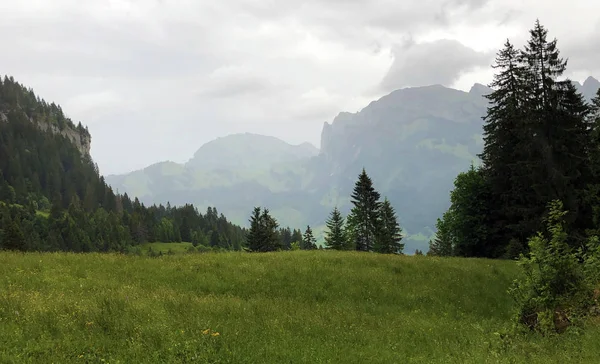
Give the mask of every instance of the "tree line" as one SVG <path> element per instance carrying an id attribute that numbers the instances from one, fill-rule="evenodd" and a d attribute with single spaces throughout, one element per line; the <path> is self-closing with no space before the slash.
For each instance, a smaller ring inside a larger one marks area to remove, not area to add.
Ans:
<path id="1" fill-rule="evenodd" d="M 380 193 L 375 190 L 371 179 L 363 168 L 356 182 L 351 197 L 353 206 L 346 220 L 335 206 L 326 222 L 325 243 L 326 249 L 337 250 L 351 250 L 395 254 L 402 253 L 404 246 L 402 242 L 402 232 L 394 209 L 388 199 L 380 200 Z M 318 248 L 310 225 L 308 225 L 302 237 L 297 236 L 289 246 L 282 245 L 276 230 L 278 226 L 277 221 L 269 214 L 269 210 L 265 208 L 255 207 L 250 219 L 250 226 L 247 236 L 247 244 L 250 251 L 262 252 L 292 249 L 310 250 Z"/>
<path id="2" fill-rule="evenodd" d="M 196 246 L 203 246 L 214 249 L 244 250 L 246 229 L 231 223 L 213 207 L 208 207 L 205 213 L 201 213 L 192 205 L 176 207 L 158 205 L 146 206 L 136 198 L 132 199 L 126 194 L 115 193 L 100 174 L 90 156 L 80 152 L 72 141 L 58 133 L 50 132 L 40 126 L 51 126 L 57 130 L 69 129 L 79 134 L 82 139 L 92 140 L 88 130 L 65 116 L 60 106 L 53 103 L 49 104 L 9 76 L 0 81 L 0 249 L 10 249 L 26 251 L 72 251 L 76 252 L 99 251 L 128 251 L 132 247 L 145 242 L 191 242 Z M 283 245 L 289 245 L 301 235 L 300 231 L 282 227 L 278 233 Z"/>

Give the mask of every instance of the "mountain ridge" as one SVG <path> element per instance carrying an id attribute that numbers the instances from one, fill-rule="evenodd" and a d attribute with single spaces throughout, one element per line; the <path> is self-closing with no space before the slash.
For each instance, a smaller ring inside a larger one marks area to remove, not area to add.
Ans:
<path id="1" fill-rule="evenodd" d="M 163 202 L 170 199 L 180 200 L 184 197 L 201 206 L 210 203 L 221 206 L 221 211 L 241 225 L 247 225 L 247 217 L 253 206 L 267 206 L 282 224 L 296 227 L 310 224 L 318 237 L 322 232 L 324 222 L 332 208 L 336 205 L 345 215 L 351 207 L 350 196 L 356 178 L 364 166 L 372 178 L 376 189 L 394 205 L 407 238 L 407 253 L 417 248 L 424 250 L 433 232 L 435 221 L 449 206 L 449 194 L 457 174 L 467 169 L 471 163 L 479 163 L 477 156 L 483 145 L 482 133 L 483 119 L 490 102 L 482 96 L 493 90 L 483 84 L 474 84 L 469 91 L 458 90 L 440 85 L 434 85 L 396 90 L 373 101 L 359 111 L 353 113 L 341 111 L 331 122 L 323 122 L 319 154 L 278 163 L 266 163 L 255 169 L 229 165 L 218 170 L 188 168 L 183 175 L 157 175 L 145 176 L 149 192 L 144 197 L 149 202 Z M 135 187 L 136 179 L 130 179 L 130 188 Z"/>

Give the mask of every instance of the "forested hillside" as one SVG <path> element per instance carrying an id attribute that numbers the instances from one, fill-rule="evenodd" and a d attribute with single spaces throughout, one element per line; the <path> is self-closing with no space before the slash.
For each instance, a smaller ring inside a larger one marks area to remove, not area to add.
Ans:
<path id="1" fill-rule="evenodd" d="M 145 206 L 136 198 L 116 194 L 100 174 L 89 153 L 91 137 L 87 129 L 80 124 L 76 125 L 66 117 L 59 105 L 46 102 L 9 76 L 0 81 L 0 249 L 83 252 L 88 251 L 125 251 L 140 243 L 159 241 L 163 242 L 188 241 L 214 248 L 241 250 L 245 242 L 244 229 L 231 223 L 212 206 L 203 215 L 192 205 L 177 207 L 159 205 Z"/>

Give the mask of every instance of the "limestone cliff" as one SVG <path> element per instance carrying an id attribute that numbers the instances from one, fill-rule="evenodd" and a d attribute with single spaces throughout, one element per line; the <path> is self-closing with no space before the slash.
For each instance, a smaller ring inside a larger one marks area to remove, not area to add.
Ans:
<path id="1" fill-rule="evenodd" d="M 88 130 L 84 128 L 80 125 L 76 126 L 70 122 L 65 125 L 62 129 L 57 125 L 46 121 L 41 121 L 31 117 L 26 117 L 29 121 L 37 125 L 41 130 L 61 135 L 74 144 L 81 154 L 86 156 L 90 156 L 91 142 L 91 136 Z M 8 118 L 4 111 L 0 111 L 0 122 L 7 122 Z"/>

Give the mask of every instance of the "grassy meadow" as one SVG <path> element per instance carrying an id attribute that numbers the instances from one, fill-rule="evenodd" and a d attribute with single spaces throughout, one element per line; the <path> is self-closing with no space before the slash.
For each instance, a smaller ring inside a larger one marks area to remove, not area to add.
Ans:
<path id="1" fill-rule="evenodd" d="M 583 332 L 569 331 L 559 337 L 526 336 L 509 342 L 501 341 L 497 333 L 509 327 L 513 303 L 506 290 L 519 273 L 515 262 L 474 259 L 395 256 L 350 252 L 296 251 L 264 254 L 224 253 L 164 255 L 158 258 L 109 254 L 21 253 L 0 252 L 0 363 L 392 363 L 597 363 L 600 356 L 600 329 L 592 324 Z"/>

